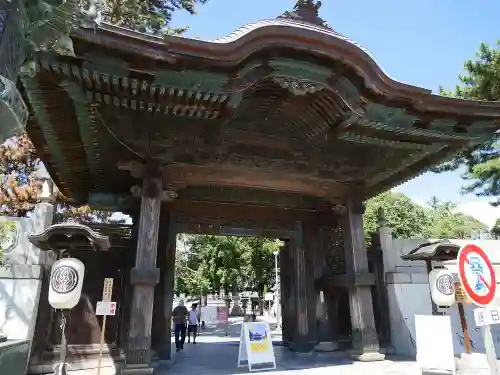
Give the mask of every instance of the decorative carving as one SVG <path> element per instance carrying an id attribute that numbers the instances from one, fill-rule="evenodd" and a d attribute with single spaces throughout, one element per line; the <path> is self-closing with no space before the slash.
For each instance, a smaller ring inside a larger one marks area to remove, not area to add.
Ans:
<path id="1" fill-rule="evenodd" d="M 132 177 L 138 179 L 142 178 L 144 170 L 144 164 L 140 162 L 136 161 L 120 161 L 117 163 L 117 167 L 119 170 L 128 171 Z"/>
<path id="2" fill-rule="evenodd" d="M 176 190 L 172 187 L 173 188 L 169 188 L 165 189 L 160 193 L 162 202 L 169 202 L 175 200 L 178 196 L 178 194 Z M 143 188 L 138 185 L 133 185 L 130 189 L 131 194 L 136 198 L 141 198 L 142 196 L 142 189 Z"/>
<path id="3" fill-rule="evenodd" d="M 334 275 L 346 273 L 345 262 L 344 233 L 342 226 L 338 226 L 334 228 L 323 227 L 320 230 L 323 245 L 326 249 L 326 266 L 327 268 L 323 274 L 330 275 Z"/>
<path id="4" fill-rule="evenodd" d="M 0 223 L 0 247 L 5 255 L 11 253 L 16 247 L 18 245 L 21 228 L 19 222 L 12 220 L 2 220 Z"/>
<path id="5" fill-rule="evenodd" d="M 324 89 L 324 85 L 322 84 L 294 78 L 290 77 L 286 77 L 282 76 L 283 77 L 273 77 L 273 81 L 278 84 L 283 88 L 289 90 L 292 94 L 300 96 L 307 94 L 313 94 Z"/>
<path id="6" fill-rule="evenodd" d="M 319 17 L 319 10 L 322 4 L 322 1 L 306 0 L 298 0 L 292 12 L 287 11 L 277 18 L 280 19 L 291 19 L 297 21 L 309 23 L 329 29 L 332 29 L 324 20 Z"/>

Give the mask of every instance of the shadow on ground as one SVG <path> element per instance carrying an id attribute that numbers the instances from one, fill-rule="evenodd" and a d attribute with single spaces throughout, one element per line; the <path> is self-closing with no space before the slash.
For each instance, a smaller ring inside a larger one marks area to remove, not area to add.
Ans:
<path id="1" fill-rule="evenodd" d="M 207 325 L 206 329 L 201 331 L 197 339 L 196 345 L 186 343 L 182 351 L 175 353 L 174 339 L 172 337 L 173 353 L 173 361 L 168 369 L 163 369 L 157 373 L 164 375 L 170 374 L 181 375 L 228 375 L 250 373 L 247 366 L 238 368 L 237 362 L 242 319 L 231 319 L 227 328 L 214 325 Z M 347 357 L 346 352 L 322 353 L 316 353 L 308 355 L 295 354 L 281 345 L 281 335 L 275 331 L 272 336 L 277 369 L 265 372 L 285 372 L 296 371 L 296 374 L 340 375 L 363 374 L 377 375 L 381 374 L 388 375 L 417 375 L 419 371 L 414 362 L 404 358 L 391 358 L 387 361 L 368 363 L 356 362 Z M 271 324 L 271 330 L 276 326 Z M 262 370 L 255 373 L 263 373 Z"/>
<path id="2" fill-rule="evenodd" d="M 196 345 L 186 343 L 182 351 L 175 353 L 174 345 L 174 360 L 168 372 L 178 375 L 190 374 L 207 375 L 213 374 L 222 375 L 229 375 L 249 372 L 247 365 L 238 369 L 237 362 L 242 319 L 229 321 L 228 328 L 209 324 L 198 336 Z M 316 353 L 312 355 L 304 355 L 293 353 L 281 345 L 281 337 L 273 334 L 273 344 L 277 369 L 272 371 L 284 371 L 308 369 L 338 365 L 346 365 L 353 362 L 340 353 Z M 271 329 L 275 328 L 271 323 Z"/>

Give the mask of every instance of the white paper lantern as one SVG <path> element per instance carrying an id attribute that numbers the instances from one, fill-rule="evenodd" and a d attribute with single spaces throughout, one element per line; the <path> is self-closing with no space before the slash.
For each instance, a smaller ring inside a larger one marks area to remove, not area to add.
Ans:
<path id="1" fill-rule="evenodd" d="M 453 274 L 449 270 L 445 269 L 433 269 L 429 274 L 429 282 L 431 297 L 435 304 L 439 306 L 452 306 L 455 302 L 455 294 L 454 281 Z"/>
<path id="2" fill-rule="evenodd" d="M 80 260 L 73 258 L 64 258 L 55 262 L 51 270 L 48 300 L 50 305 L 55 309 L 70 309 L 76 306 L 80 299 L 83 284 L 85 268 L 84 264 Z"/>

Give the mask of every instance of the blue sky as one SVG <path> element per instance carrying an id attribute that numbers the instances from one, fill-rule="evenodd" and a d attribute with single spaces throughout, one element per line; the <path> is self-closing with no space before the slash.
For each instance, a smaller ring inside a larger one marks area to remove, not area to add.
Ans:
<path id="1" fill-rule="evenodd" d="M 432 0 L 407 1 L 386 0 L 372 1 L 366 0 L 350 1 L 324 0 L 319 15 L 339 32 L 362 45 L 389 76 L 396 80 L 430 89 L 436 92 L 440 85 L 449 88 L 454 87 L 461 72 L 464 61 L 474 56 L 481 41 L 492 44 L 500 37 L 500 23 L 498 19 L 500 4 L 498 0 L 467 1 L 463 0 Z M 211 0 L 209 4 L 199 8 L 199 14 L 194 16 L 179 12 L 174 15 L 173 26 L 191 25 L 186 35 L 210 40 L 228 34 L 247 23 L 264 19 L 274 18 L 294 6 L 295 0 Z M 460 190 L 463 183 L 458 172 L 439 175 L 428 173 L 405 184 L 397 189 L 423 204 L 432 196 L 458 203 L 461 210 L 477 217 L 490 225 L 500 214 L 500 210 L 489 207 L 486 199 L 479 199 L 472 195 L 461 196 Z"/>

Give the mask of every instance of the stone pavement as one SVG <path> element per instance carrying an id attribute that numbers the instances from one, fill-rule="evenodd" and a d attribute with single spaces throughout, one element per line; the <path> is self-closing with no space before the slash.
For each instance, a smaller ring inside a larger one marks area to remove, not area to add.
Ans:
<path id="1" fill-rule="evenodd" d="M 248 373 L 248 367 L 237 368 L 239 341 L 242 319 L 230 318 L 229 327 L 229 335 L 226 336 L 224 330 L 213 326 L 207 326 L 206 330 L 198 337 L 196 345 L 186 343 L 184 350 L 175 354 L 173 363 L 169 369 L 158 371 L 160 375 L 174 374 L 179 375 L 227 375 Z M 279 345 L 280 338 L 273 338 L 277 369 L 272 373 L 287 373 L 287 375 L 303 374 L 326 375 L 361 375 L 365 374 L 376 375 L 414 375 L 421 374 L 415 363 L 410 361 L 386 361 L 374 363 L 355 362 L 347 359 L 340 353 L 318 353 L 311 355 L 297 355 Z M 254 372 L 260 374 L 265 372 Z"/>

